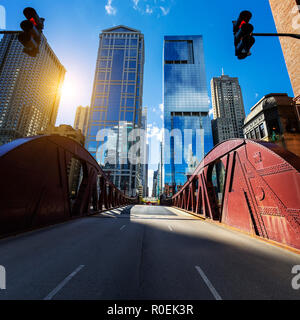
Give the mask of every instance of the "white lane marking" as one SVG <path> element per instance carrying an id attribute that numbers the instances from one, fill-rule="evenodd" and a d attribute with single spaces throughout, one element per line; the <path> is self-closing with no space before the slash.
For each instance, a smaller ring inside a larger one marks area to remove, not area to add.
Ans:
<path id="1" fill-rule="evenodd" d="M 173 228 L 170 226 L 168 226 L 171 232 L 173 232 Z"/>
<path id="2" fill-rule="evenodd" d="M 67 277 L 52 291 L 43 299 L 46 300 L 52 300 L 53 297 L 69 282 L 81 269 L 85 267 L 84 265 L 80 265 L 78 268 Z"/>
<path id="3" fill-rule="evenodd" d="M 120 229 L 121 232 L 125 227 L 126 229 L 126 225 L 123 225 Z"/>
<path id="4" fill-rule="evenodd" d="M 208 287 L 215 298 L 217 300 L 222 300 L 221 296 L 219 294 L 210 281 L 202 270 L 199 266 L 195 266 L 196 269 L 206 284 L 207 286 Z"/>

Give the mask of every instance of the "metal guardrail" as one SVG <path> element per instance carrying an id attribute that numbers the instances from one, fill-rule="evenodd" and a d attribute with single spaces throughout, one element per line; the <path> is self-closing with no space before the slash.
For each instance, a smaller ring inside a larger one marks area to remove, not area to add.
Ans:
<path id="1" fill-rule="evenodd" d="M 275 144 L 259 141 L 237 139 L 224 142 L 215 147 L 205 158 L 185 185 L 172 199 L 173 206 L 186 210 L 193 214 L 203 218 L 213 220 L 218 223 L 222 223 L 260 237 L 269 239 L 295 248 L 300 249 L 300 158 Z"/>
<path id="2" fill-rule="evenodd" d="M 16 233 L 96 213 L 108 209 L 137 203 L 139 199 L 127 197 L 113 185 L 96 161 L 80 144 L 71 139 L 55 135 L 19 139 L 0 147 L 0 236 Z"/>

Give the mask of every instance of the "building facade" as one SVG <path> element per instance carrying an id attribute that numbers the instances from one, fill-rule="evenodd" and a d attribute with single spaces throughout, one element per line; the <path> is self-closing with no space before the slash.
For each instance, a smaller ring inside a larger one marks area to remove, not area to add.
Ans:
<path id="1" fill-rule="evenodd" d="M 80 129 L 84 136 L 86 136 L 88 126 L 89 114 L 89 110 L 90 108 L 88 106 L 86 107 L 79 106 L 76 111 L 75 119 L 74 124 L 74 129 L 76 130 Z"/>
<path id="2" fill-rule="evenodd" d="M 300 34 L 300 0 L 269 0 L 275 22 L 278 33 L 289 33 Z M 285 60 L 292 85 L 295 97 L 300 96 L 300 40 L 287 37 L 280 37 L 280 40 Z"/>
<path id="3" fill-rule="evenodd" d="M 83 146 L 84 146 L 85 142 L 85 138 L 81 130 L 79 129 L 74 129 L 72 126 L 63 124 L 59 126 L 58 127 L 49 125 L 45 130 L 37 132 L 37 135 L 58 135 L 66 137 L 71 139 L 79 143 Z"/>
<path id="4" fill-rule="evenodd" d="M 86 147 L 89 151 L 108 174 L 115 185 L 127 194 L 131 196 L 135 196 L 141 183 L 140 170 L 140 162 L 128 159 L 128 152 L 134 144 L 134 138 L 130 137 L 132 130 L 136 128 L 141 128 L 142 114 L 143 75 L 144 67 L 144 36 L 140 31 L 124 26 L 118 26 L 103 31 L 100 36 L 100 40 L 96 70 L 88 124 Z"/>
<path id="5" fill-rule="evenodd" d="M 142 138 L 143 143 L 142 145 L 143 149 L 141 162 L 140 169 L 141 185 L 143 186 L 143 196 L 144 198 L 148 197 L 149 190 L 148 187 L 148 171 L 149 165 L 148 167 L 149 155 L 149 146 L 147 143 L 147 123 L 148 113 L 147 115 L 148 110 L 145 106 L 142 111 L 142 116 L 141 127 L 142 131 L 143 139 Z"/>
<path id="6" fill-rule="evenodd" d="M 14 33 L 10 34 L 5 34 L 0 43 L 0 144 L 4 144 L 19 138 L 35 135 L 39 131 L 44 130 L 50 125 L 54 126 L 56 121 L 62 86 L 66 70 L 62 65 L 47 42 L 46 38 L 42 36 L 40 48 L 40 53 L 34 58 L 30 57 L 23 53 L 23 47 L 17 38 L 17 34 Z"/>
<path id="7" fill-rule="evenodd" d="M 158 174 L 159 170 L 155 170 L 157 171 L 154 171 L 153 176 L 153 181 L 152 196 L 153 198 L 157 198 L 158 196 Z"/>
<path id="8" fill-rule="evenodd" d="M 244 137 L 248 139 L 261 140 L 275 143 L 300 156 L 300 123 L 297 117 L 297 112 L 294 104 L 294 100 L 286 94 L 277 94 L 275 93 L 264 96 L 251 110 L 250 114 L 246 117 L 244 127 Z"/>
<path id="9" fill-rule="evenodd" d="M 202 36 L 166 36 L 164 39 L 164 77 L 163 81 L 164 89 L 164 123 L 163 152 L 163 180 L 162 182 L 164 190 L 170 190 L 168 196 L 170 196 L 177 191 L 177 186 L 185 183 L 189 174 L 195 169 L 195 167 L 213 147 L 213 143 L 211 127 L 211 121 L 209 115 L 209 103 L 206 79 L 204 57 L 203 40 Z"/>
<path id="10" fill-rule="evenodd" d="M 241 88 L 239 84 L 238 78 L 233 78 L 223 74 L 222 76 L 211 80 L 211 88 L 213 112 L 214 119 L 212 123 L 214 142 L 215 145 L 232 138 L 243 138 L 243 127 L 245 116 L 245 112 Z"/>

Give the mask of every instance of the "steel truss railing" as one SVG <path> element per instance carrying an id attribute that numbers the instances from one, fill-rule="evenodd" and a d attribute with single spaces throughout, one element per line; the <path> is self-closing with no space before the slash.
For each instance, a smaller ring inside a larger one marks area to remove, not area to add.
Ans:
<path id="1" fill-rule="evenodd" d="M 0 147 L 0 236 L 16 233 L 68 220 L 73 218 L 86 216 L 109 209 L 138 203 L 138 199 L 128 197 L 113 185 L 96 161 L 80 144 L 68 138 L 56 135 L 49 135 L 20 139 Z"/>

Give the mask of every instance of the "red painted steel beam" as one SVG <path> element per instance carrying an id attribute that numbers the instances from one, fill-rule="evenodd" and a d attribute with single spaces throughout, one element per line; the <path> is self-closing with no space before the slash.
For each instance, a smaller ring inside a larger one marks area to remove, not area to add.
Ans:
<path id="1" fill-rule="evenodd" d="M 203 160 L 183 187 L 172 199 L 173 205 L 179 208 L 192 209 L 191 213 L 195 214 L 193 194 L 195 179 L 198 179 L 198 190 L 196 202 L 196 212 L 199 216 L 209 218 L 239 229 L 248 233 L 278 242 L 295 248 L 300 249 L 300 158 L 294 154 L 274 144 L 258 141 L 239 139 L 234 139 L 222 143 L 215 147 Z M 217 176 L 213 176 L 214 166 L 218 172 Z"/>
<path id="2" fill-rule="evenodd" d="M 138 199 L 130 199 L 114 186 L 96 161 L 85 148 L 73 140 L 56 135 L 40 136 L 20 139 L 0 147 L 0 236 L 16 233 L 56 223 L 74 218 L 88 215 L 103 210 L 103 206 L 108 209 L 113 206 L 117 206 L 129 200 L 136 204 Z M 101 187 L 99 195 L 97 186 Z"/>

